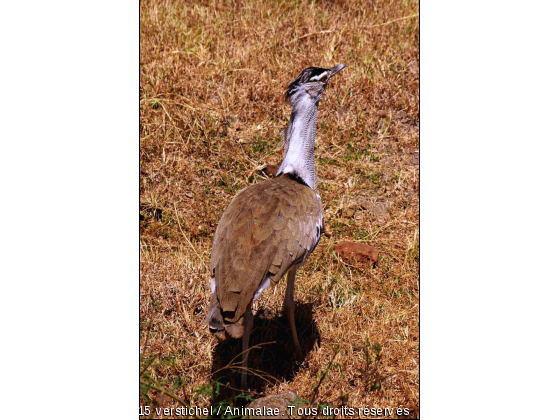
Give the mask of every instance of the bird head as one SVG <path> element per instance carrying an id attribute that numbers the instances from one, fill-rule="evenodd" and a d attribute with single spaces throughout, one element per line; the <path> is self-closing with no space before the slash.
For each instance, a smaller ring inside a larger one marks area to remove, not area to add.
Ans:
<path id="1" fill-rule="evenodd" d="M 341 70 L 347 66 L 343 64 L 327 69 L 315 67 L 310 67 L 302 71 L 296 79 L 289 84 L 285 99 L 293 105 L 301 100 L 301 99 L 308 98 L 316 102 L 320 99 L 323 92 L 332 77 Z"/>

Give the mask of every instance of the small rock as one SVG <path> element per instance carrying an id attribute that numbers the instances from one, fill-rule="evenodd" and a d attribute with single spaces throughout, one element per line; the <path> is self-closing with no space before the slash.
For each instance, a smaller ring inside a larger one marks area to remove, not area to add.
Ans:
<path id="1" fill-rule="evenodd" d="M 289 410 L 286 408 L 290 405 L 294 405 L 292 402 L 298 398 L 295 393 L 289 391 L 279 394 L 271 395 L 255 400 L 246 407 L 256 409 L 261 408 L 262 410 L 267 409 L 273 409 L 278 408 L 279 412 L 278 416 L 267 416 L 263 415 L 257 416 L 248 416 L 249 419 L 255 418 L 280 419 L 287 419 L 291 418 L 289 415 Z"/>
<path id="2" fill-rule="evenodd" d="M 339 243 L 335 245 L 335 250 L 340 256 L 343 260 L 348 261 L 356 261 L 366 263 L 371 263 L 374 265 L 376 265 L 378 261 L 378 250 L 371 246 L 363 243 L 352 242 L 348 241 L 344 241 Z"/>
<path id="3" fill-rule="evenodd" d="M 267 164 L 263 171 L 266 175 L 270 177 L 274 177 L 276 174 L 278 170 L 278 166 L 276 165 L 271 164 Z"/>

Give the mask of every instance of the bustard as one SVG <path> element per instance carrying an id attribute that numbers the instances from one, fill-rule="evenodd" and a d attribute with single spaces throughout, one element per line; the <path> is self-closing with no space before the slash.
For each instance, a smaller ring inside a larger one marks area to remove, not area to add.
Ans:
<path id="1" fill-rule="evenodd" d="M 288 280 L 284 304 L 295 346 L 300 349 L 294 318 L 294 306 L 293 294 L 296 271 L 318 244 L 323 228 L 322 207 L 320 197 L 317 193 L 314 160 L 314 148 L 318 103 L 332 76 L 343 69 L 345 64 L 327 69 L 312 67 L 303 70 L 299 76 L 289 84 L 286 97 L 293 108 L 285 136 L 283 161 L 274 178 L 245 188 L 236 195 L 219 222 L 214 239 L 211 258 L 211 286 L 212 294 L 207 319 L 209 329 L 221 340 L 243 337 L 242 387 L 247 388 L 247 368 L 249 339 L 253 323 L 252 303 L 272 282 L 277 283 L 287 271 Z"/>

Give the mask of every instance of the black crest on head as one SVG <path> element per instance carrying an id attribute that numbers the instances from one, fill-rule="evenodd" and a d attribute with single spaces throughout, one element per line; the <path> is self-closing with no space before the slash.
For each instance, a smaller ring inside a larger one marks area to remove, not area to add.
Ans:
<path id="1" fill-rule="evenodd" d="M 316 67 L 309 67 L 302 71 L 297 78 L 290 83 L 287 90 L 286 95 L 286 100 L 296 91 L 298 86 L 305 83 L 316 81 L 325 83 L 329 78 L 329 69 L 320 68 Z"/>

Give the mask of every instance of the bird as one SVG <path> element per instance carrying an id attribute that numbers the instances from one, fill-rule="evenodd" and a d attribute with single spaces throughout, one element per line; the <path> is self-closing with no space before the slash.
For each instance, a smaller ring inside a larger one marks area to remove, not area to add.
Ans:
<path id="1" fill-rule="evenodd" d="M 321 199 L 317 191 L 314 158 L 314 151 L 318 105 L 324 91 L 332 77 L 347 66 L 342 64 L 331 68 L 309 67 L 302 71 L 288 86 L 285 98 L 292 108 L 289 123 L 284 133 L 284 150 L 282 162 L 273 178 L 246 187 L 235 196 L 220 219 L 213 241 L 210 266 L 211 282 L 211 295 L 207 318 L 208 329 L 221 341 L 231 338 L 242 338 L 242 361 L 241 384 L 243 389 L 247 389 L 247 375 L 249 340 L 253 324 L 252 304 L 266 288 L 273 284 L 278 284 L 283 275 L 287 273 L 287 286 L 284 301 L 284 310 L 287 316 L 293 341 L 297 351 L 301 349 L 295 325 L 294 283 L 297 269 L 302 266 L 317 246 L 324 228 Z"/>

